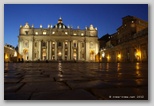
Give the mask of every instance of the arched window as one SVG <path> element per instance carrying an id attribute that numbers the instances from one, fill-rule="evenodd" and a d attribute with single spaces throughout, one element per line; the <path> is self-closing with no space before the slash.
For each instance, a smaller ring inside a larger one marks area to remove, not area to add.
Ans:
<path id="1" fill-rule="evenodd" d="M 46 46 L 46 42 L 43 41 L 42 44 L 42 46 Z"/>
<path id="2" fill-rule="evenodd" d="M 25 34 L 28 35 L 28 31 L 25 31 Z"/>

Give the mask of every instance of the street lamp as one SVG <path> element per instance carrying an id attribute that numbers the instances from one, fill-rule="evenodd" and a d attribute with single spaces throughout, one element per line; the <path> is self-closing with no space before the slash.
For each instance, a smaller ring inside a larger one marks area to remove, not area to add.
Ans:
<path id="1" fill-rule="evenodd" d="M 118 54 L 118 58 L 120 59 L 121 58 L 121 54 Z"/>
<path id="2" fill-rule="evenodd" d="M 105 52 L 102 52 L 102 56 L 104 59 L 105 55 Z"/>
<path id="3" fill-rule="evenodd" d="M 121 54 L 120 53 L 116 56 L 118 57 L 118 62 L 120 62 L 121 58 Z"/>
<path id="4" fill-rule="evenodd" d="M 109 62 L 110 58 L 109 54 L 107 57 L 107 62 Z"/>

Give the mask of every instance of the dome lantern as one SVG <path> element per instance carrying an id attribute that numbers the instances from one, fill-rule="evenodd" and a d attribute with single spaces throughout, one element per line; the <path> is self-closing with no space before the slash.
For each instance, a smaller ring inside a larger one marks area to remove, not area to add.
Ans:
<path id="1" fill-rule="evenodd" d="M 63 23 L 62 20 L 61 16 L 58 21 L 58 23 Z"/>
<path id="2" fill-rule="evenodd" d="M 58 23 L 57 24 L 53 26 L 53 28 L 62 29 L 67 29 L 68 27 L 67 26 L 63 24 L 61 16 L 58 20 Z"/>

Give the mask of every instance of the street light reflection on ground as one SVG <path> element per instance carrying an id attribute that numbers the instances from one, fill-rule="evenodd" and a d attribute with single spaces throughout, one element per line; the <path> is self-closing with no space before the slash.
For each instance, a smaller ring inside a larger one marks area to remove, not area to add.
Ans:
<path id="1" fill-rule="evenodd" d="M 58 70 L 61 71 L 62 71 L 62 65 L 60 61 L 58 64 Z"/>
<path id="2" fill-rule="evenodd" d="M 136 74 L 139 78 L 141 76 L 140 67 L 140 63 L 137 62 L 136 65 Z"/>
<path id="3" fill-rule="evenodd" d="M 140 68 L 139 64 L 140 65 L 137 61 L 136 66 L 136 70 L 139 70 Z"/>
<path id="4" fill-rule="evenodd" d="M 117 71 L 119 72 L 120 71 L 120 67 L 121 63 L 117 63 Z"/>
<path id="5" fill-rule="evenodd" d="M 107 63 L 106 66 L 106 71 L 109 71 L 109 63 Z"/>

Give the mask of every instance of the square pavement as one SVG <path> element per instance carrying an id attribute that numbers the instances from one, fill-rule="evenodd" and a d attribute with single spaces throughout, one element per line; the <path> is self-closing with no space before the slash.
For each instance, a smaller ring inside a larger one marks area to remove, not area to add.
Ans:
<path id="1" fill-rule="evenodd" d="M 4 100 L 148 100 L 148 63 L 94 63 L 82 62 L 70 63 L 64 62 L 55 62 L 43 63 L 4 63 Z"/>

